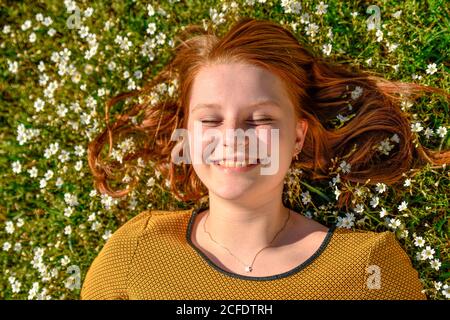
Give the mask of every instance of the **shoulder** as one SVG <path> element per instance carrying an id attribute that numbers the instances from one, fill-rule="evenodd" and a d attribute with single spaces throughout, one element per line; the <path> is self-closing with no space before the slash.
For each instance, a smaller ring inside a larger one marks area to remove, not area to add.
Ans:
<path id="1" fill-rule="evenodd" d="M 125 244 L 128 243 L 137 243 L 144 235 L 158 231 L 157 233 L 163 232 L 164 230 L 169 231 L 173 229 L 172 226 L 181 226 L 183 223 L 188 221 L 191 213 L 193 209 L 187 209 L 185 210 L 147 210 L 140 213 L 125 223 L 116 230 L 108 241 L 108 243 L 117 245 L 121 243 Z"/>
<path id="2" fill-rule="evenodd" d="M 166 211 L 162 210 L 146 210 L 135 216 L 117 229 L 106 242 L 101 250 L 90 266 L 85 277 L 81 291 L 81 299 L 127 299 L 127 290 L 129 270 L 142 239 L 145 235 L 158 234 L 157 230 L 172 230 L 166 227 L 171 224 L 181 223 L 188 217 L 191 210 Z"/>
<path id="3" fill-rule="evenodd" d="M 362 252 L 369 262 L 373 264 L 377 263 L 385 266 L 396 267 L 412 267 L 411 260 L 397 239 L 394 233 L 387 231 L 379 232 L 357 229 L 352 230 L 343 228 L 336 228 L 334 232 L 335 241 L 340 243 L 342 248 L 344 246 L 355 252 Z"/>
<path id="4" fill-rule="evenodd" d="M 337 237 L 341 238 L 342 242 L 360 252 L 360 256 L 364 258 L 366 262 L 364 263 L 367 276 L 365 283 L 367 296 L 373 299 L 426 299 L 426 295 L 422 292 L 423 288 L 419 276 L 418 271 L 414 269 L 411 260 L 396 237 L 395 234 L 389 231 L 379 232 L 360 230 L 351 230 L 338 228 L 336 232 Z"/>

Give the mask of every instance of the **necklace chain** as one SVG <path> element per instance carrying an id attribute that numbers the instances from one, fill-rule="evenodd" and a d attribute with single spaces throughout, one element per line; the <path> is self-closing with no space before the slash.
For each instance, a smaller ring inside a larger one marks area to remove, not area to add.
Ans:
<path id="1" fill-rule="evenodd" d="M 203 226 L 204 232 L 208 234 L 210 239 L 215 243 L 222 247 L 223 248 L 228 251 L 228 253 L 234 257 L 236 259 L 245 267 L 245 271 L 250 273 L 253 269 L 253 265 L 256 258 L 259 254 L 261 252 L 265 249 L 271 246 L 272 243 L 275 239 L 284 229 L 290 217 L 290 211 L 292 210 L 289 210 L 287 217 L 282 228 L 277 232 L 272 240 L 267 246 L 259 250 L 254 257 L 251 264 L 249 265 L 246 264 L 230 251 L 229 249 L 213 239 L 212 235 L 206 230 L 206 223 L 210 212 L 208 211 L 207 215 L 203 224 Z"/>

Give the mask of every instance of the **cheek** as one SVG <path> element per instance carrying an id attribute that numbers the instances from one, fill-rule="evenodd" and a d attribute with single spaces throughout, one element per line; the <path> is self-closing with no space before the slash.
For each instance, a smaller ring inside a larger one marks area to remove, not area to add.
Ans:
<path id="1" fill-rule="evenodd" d="M 194 166 L 199 168 L 203 167 L 207 165 L 206 158 L 211 154 L 212 146 L 214 146 L 213 142 L 216 140 L 212 135 L 205 134 L 208 128 L 204 128 L 197 131 L 193 130 L 189 131 L 189 143 L 190 147 L 189 150 L 191 159 Z"/>

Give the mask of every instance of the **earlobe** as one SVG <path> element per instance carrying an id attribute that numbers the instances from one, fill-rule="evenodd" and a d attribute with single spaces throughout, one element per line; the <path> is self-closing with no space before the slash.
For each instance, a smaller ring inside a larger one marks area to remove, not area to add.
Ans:
<path id="1" fill-rule="evenodd" d="M 308 124 L 306 120 L 298 120 L 297 123 L 296 133 L 297 133 L 296 143 L 296 147 L 300 150 L 303 148 L 303 145 L 308 127 Z"/>

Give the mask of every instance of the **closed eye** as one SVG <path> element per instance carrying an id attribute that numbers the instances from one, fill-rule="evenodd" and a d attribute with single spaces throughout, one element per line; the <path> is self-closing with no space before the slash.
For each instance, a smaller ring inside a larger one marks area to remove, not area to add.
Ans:
<path id="1" fill-rule="evenodd" d="M 248 120 L 248 122 L 253 123 L 264 123 L 273 121 L 272 119 L 268 118 L 264 118 L 262 119 L 256 119 Z M 201 123 L 212 124 L 216 123 L 220 123 L 222 121 L 214 120 L 201 120 Z"/>

